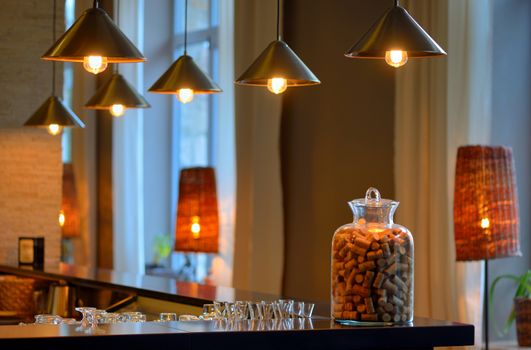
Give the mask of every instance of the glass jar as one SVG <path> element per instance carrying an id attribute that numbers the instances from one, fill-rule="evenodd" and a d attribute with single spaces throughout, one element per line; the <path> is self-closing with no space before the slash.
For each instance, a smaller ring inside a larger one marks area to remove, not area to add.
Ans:
<path id="1" fill-rule="evenodd" d="M 381 199 L 379 191 L 374 188 L 368 188 L 365 198 L 353 200 L 349 203 L 354 215 L 353 223 L 343 225 L 335 231 L 332 242 L 331 265 L 331 316 L 338 323 L 355 325 L 361 322 L 408 323 L 413 320 L 413 286 L 414 272 L 413 257 L 414 249 L 412 235 L 407 228 L 393 223 L 393 215 L 399 203 L 388 199 Z"/>

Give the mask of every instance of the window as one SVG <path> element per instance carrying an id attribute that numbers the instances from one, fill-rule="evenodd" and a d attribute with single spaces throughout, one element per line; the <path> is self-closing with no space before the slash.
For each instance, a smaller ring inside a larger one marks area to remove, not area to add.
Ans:
<path id="1" fill-rule="evenodd" d="M 214 148 L 219 106 L 219 97 L 214 94 L 207 95 L 195 95 L 192 102 L 183 104 L 174 99 L 173 117 L 172 148 L 172 169 L 174 181 L 174 193 L 172 213 L 174 226 L 178 194 L 178 182 L 180 170 L 184 168 L 200 166 L 214 166 L 216 162 Z M 188 0 L 188 21 L 187 52 L 199 66 L 205 72 L 215 81 L 219 81 L 219 0 Z M 195 254 L 188 256 L 175 252 L 171 267 L 182 272 L 181 278 L 190 278 L 201 281 L 208 275 L 212 261 L 212 257 L 205 254 Z M 175 0 L 174 7 L 174 33 L 173 48 L 174 60 L 183 54 L 184 46 L 184 36 L 185 0 Z M 183 271 L 183 266 L 190 266 L 189 271 Z"/>
<path id="2" fill-rule="evenodd" d="M 217 95 L 196 95 L 191 103 L 183 104 L 175 101 L 174 118 L 177 121 L 173 136 L 178 150 L 177 157 L 174 162 L 179 169 L 187 167 L 211 165 L 215 164 L 213 148 L 214 142 L 213 138 L 218 106 Z M 216 81 L 219 79 L 218 69 L 219 63 L 218 34 L 219 28 L 219 21 L 218 0 L 190 0 L 188 12 L 188 38 L 187 49 L 188 53 L 202 69 Z M 174 57 L 176 59 L 183 54 L 184 46 L 184 21 L 179 19 L 184 18 L 185 0 L 175 0 Z"/>

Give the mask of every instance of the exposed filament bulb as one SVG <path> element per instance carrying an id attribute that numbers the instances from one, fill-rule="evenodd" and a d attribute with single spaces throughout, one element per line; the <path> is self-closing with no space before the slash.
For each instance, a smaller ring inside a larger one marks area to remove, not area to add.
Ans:
<path id="1" fill-rule="evenodd" d="M 389 50 L 391 51 L 386 51 L 385 58 L 386 63 L 396 68 L 400 67 L 406 64 L 408 60 L 408 58 L 407 51 L 397 50 Z"/>
<path id="2" fill-rule="evenodd" d="M 124 105 L 120 104 L 113 104 L 109 109 L 110 113 L 115 117 L 119 117 L 123 116 L 125 112 L 125 108 Z"/>
<path id="3" fill-rule="evenodd" d="M 58 124 L 49 124 L 47 128 L 47 132 L 51 135 L 55 136 L 61 133 L 63 129 L 63 127 Z"/>
<path id="4" fill-rule="evenodd" d="M 267 84 L 267 89 L 271 92 L 275 94 L 280 94 L 287 90 L 287 80 L 283 78 L 275 77 L 271 79 L 268 79 Z"/>
<path id="5" fill-rule="evenodd" d="M 83 66 L 85 70 L 89 72 L 94 74 L 98 74 L 104 71 L 107 67 L 108 66 L 107 57 L 97 56 L 85 56 L 83 60 Z"/>
<path id="6" fill-rule="evenodd" d="M 182 104 L 187 103 L 192 101 L 194 97 L 194 91 L 191 89 L 185 88 L 183 89 L 179 89 L 176 97 Z"/>

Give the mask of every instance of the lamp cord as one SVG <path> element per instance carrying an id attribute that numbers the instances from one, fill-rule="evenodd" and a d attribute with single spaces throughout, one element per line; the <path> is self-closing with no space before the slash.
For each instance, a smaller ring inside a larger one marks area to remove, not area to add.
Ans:
<path id="1" fill-rule="evenodd" d="M 56 23 L 56 0 L 53 0 L 53 4 L 52 23 L 52 42 L 55 43 L 56 39 L 56 29 L 55 25 Z M 56 70 L 55 61 L 52 61 L 52 96 L 55 96 L 56 74 Z"/>
<path id="2" fill-rule="evenodd" d="M 116 0 L 116 23 L 118 28 L 120 28 L 120 19 L 119 15 L 120 11 L 120 0 Z M 116 63 L 114 63 L 113 66 L 114 73 L 117 74 L 119 73 L 119 65 Z"/>
<path id="3" fill-rule="evenodd" d="M 187 23 L 188 5 L 188 0 L 185 0 L 185 10 L 184 29 L 184 55 L 187 55 Z"/>
<path id="4" fill-rule="evenodd" d="M 276 22 L 277 28 L 276 26 L 277 34 L 277 40 L 281 40 L 280 31 L 280 0 L 277 0 L 277 24 Z"/>

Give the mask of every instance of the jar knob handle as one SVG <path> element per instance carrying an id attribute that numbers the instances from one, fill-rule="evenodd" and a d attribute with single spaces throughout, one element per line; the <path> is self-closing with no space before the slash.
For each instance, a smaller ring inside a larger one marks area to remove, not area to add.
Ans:
<path id="1" fill-rule="evenodd" d="M 366 191 L 366 195 L 365 198 L 366 202 L 372 200 L 377 201 L 375 202 L 380 202 L 381 198 L 380 192 L 376 189 L 377 188 L 371 187 Z M 372 196 L 374 193 L 374 199 Z"/>

